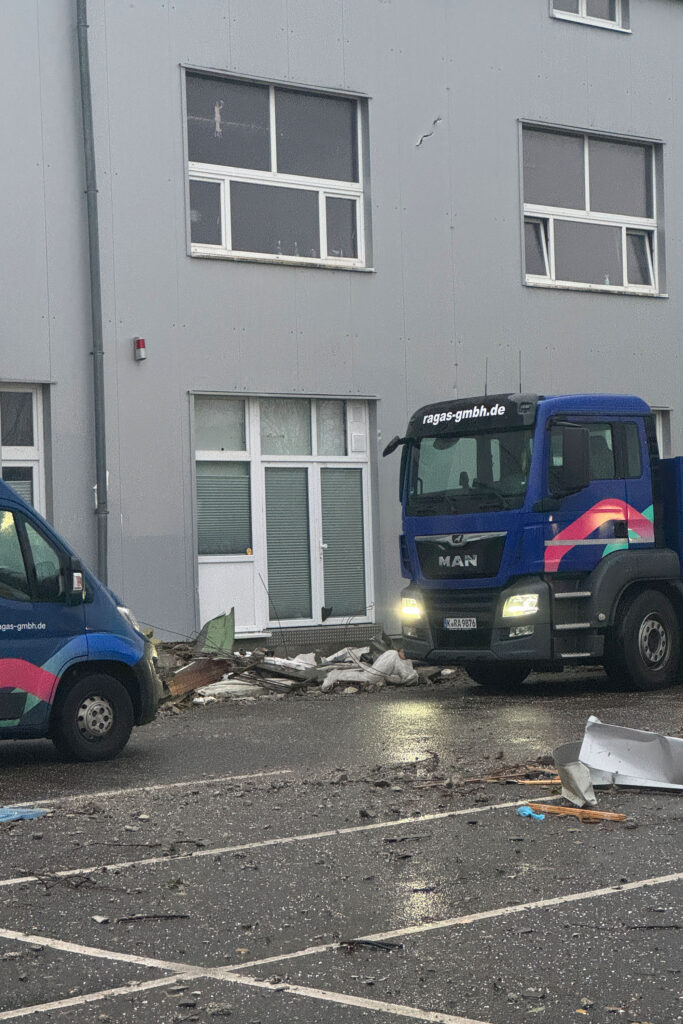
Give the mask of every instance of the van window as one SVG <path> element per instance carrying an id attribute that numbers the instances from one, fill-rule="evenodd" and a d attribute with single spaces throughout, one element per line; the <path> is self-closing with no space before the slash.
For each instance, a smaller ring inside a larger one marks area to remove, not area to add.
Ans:
<path id="1" fill-rule="evenodd" d="M 30 588 L 16 526 L 15 518 L 12 512 L 0 509 L 0 599 L 16 601 L 31 601 Z"/>
<path id="2" fill-rule="evenodd" d="M 35 599 L 44 602 L 60 600 L 62 591 L 61 563 L 59 555 L 50 542 L 39 533 L 31 523 L 26 520 L 25 527 L 33 562 L 36 595 Z"/>

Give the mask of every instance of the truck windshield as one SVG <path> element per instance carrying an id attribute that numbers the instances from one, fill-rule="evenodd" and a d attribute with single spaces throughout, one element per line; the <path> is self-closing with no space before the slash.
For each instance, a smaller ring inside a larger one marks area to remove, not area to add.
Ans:
<path id="1" fill-rule="evenodd" d="M 483 432 L 454 436 L 425 437 L 412 441 L 409 461 L 407 515 L 436 515 L 454 513 L 470 513 L 519 508 L 524 503 L 531 461 L 533 429 L 513 429 L 499 432 Z"/>

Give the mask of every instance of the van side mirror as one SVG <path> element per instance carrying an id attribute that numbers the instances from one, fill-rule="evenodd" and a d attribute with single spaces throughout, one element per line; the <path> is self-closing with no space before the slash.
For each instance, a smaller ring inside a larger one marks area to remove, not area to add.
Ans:
<path id="1" fill-rule="evenodd" d="M 80 604 L 85 600 L 85 585 L 83 569 L 80 559 L 70 556 L 67 560 L 65 571 L 65 594 L 66 604 L 71 606 Z"/>
<path id="2" fill-rule="evenodd" d="M 562 466 L 555 470 L 551 470 L 550 491 L 552 497 L 561 498 L 578 492 L 586 488 L 590 481 L 589 433 L 586 428 L 574 423 L 563 423 L 554 425 L 560 428 L 562 441 Z"/>

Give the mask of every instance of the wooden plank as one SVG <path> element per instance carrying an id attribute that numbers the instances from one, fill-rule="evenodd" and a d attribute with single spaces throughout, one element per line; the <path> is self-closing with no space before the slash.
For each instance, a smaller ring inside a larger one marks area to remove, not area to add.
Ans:
<path id="1" fill-rule="evenodd" d="M 554 814 L 577 817 L 581 820 L 588 821 L 606 820 L 613 821 L 625 821 L 627 816 L 620 813 L 601 811 L 571 807 L 551 805 L 533 802 L 529 802 L 528 806 L 538 813 Z"/>

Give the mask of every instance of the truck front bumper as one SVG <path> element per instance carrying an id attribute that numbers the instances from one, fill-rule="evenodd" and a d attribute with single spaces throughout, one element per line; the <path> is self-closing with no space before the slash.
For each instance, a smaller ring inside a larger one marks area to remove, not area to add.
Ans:
<path id="1" fill-rule="evenodd" d="M 549 585 L 538 577 L 528 577 L 502 590 L 487 590 L 422 589 L 412 586 L 403 592 L 403 596 L 413 598 L 422 612 L 403 622 L 401 643 L 408 657 L 433 663 L 452 664 L 480 661 L 503 661 L 548 662 L 552 655 L 552 636 Z M 536 611 L 503 616 L 503 611 L 509 599 L 520 595 L 537 595 Z"/>

